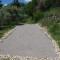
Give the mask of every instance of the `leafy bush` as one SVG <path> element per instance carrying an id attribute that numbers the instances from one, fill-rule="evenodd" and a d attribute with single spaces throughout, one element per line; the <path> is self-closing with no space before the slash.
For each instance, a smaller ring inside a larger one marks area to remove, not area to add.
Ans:
<path id="1" fill-rule="evenodd" d="M 39 20 L 40 22 L 38 23 L 43 24 L 41 25 L 47 27 L 48 31 L 54 39 L 55 39 L 59 46 L 60 48 L 60 8 L 51 8 L 50 10 L 44 13 L 44 18 Z"/>
<path id="2" fill-rule="evenodd" d="M 57 23 L 49 27 L 49 32 L 50 32 L 52 36 L 56 41 L 59 45 L 60 48 L 60 23 Z"/>
<path id="3" fill-rule="evenodd" d="M 40 11 L 36 11 L 33 15 L 33 17 L 32 17 L 35 22 L 37 22 L 44 17 L 44 12 Z"/>

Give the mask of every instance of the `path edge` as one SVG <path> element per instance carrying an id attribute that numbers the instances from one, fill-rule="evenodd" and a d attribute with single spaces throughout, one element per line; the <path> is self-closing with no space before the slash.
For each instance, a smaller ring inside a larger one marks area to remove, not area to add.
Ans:
<path id="1" fill-rule="evenodd" d="M 57 56 L 57 60 L 60 60 L 60 49 L 57 43 L 48 32 L 47 29 L 48 28 L 43 27 L 39 24 L 35 24 L 37 25 L 39 29 L 43 30 L 43 31 L 48 37 L 52 42 L 53 46 L 58 57 Z"/>
<path id="2" fill-rule="evenodd" d="M 4 33 L 4 34 L 2 38 L 0 38 L 0 41 L 2 41 L 12 34 L 15 30 L 15 28 L 13 28 L 8 31 L 9 32 Z"/>

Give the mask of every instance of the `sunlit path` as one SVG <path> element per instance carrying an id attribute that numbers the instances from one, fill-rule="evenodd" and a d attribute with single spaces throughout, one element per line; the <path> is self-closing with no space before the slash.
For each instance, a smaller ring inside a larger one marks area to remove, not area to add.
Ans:
<path id="1" fill-rule="evenodd" d="M 27 56 L 31 56 L 36 57 L 34 56 L 41 57 L 47 57 L 45 56 L 49 57 L 54 58 L 56 57 L 55 49 L 54 51 L 53 45 L 51 41 L 48 37 L 49 36 L 45 35 L 43 31 L 39 29 L 39 27 L 37 25 L 33 24 L 29 25 L 31 24 L 27 24 L 25 25 L 17 26 L 15 27 L 15 31 L 6 39 L 5 39 L 3 43 L 0 43 L 0 54 L 7 54 L 14 55 Z"/>

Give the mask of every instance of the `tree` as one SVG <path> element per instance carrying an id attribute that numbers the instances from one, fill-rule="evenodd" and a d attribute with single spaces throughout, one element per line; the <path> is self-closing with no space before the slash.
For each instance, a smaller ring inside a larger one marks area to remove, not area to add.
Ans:
<path id="1" fill-rule="evenodd" d="M 60 0 L 46 0 L 45 3 L 47 6 L 60 6 Z"/>
<path id="2" fill-rule="evenodd" d="M 38 3 L 37 0 L 32 0 L 32 4 L 34 8 Z"/>
<path id="3" fill-rule="evenodd" d="M 0 9 L 3 5 L 1 0 L 0 0 Z"/>
<path id="4" fill-rule="evenodd" d="M 20 4 L 19 0 L 13 0 L 12 4 L 17 6 L 18 8 L 20 5 Z"/>
<path id="5" fill-rule="evenodd" d="M 30 1 L 25 7 L 25 12 L 30 16 L 34 15 L 33 14 L 33 10 L 32 3 Z"/>

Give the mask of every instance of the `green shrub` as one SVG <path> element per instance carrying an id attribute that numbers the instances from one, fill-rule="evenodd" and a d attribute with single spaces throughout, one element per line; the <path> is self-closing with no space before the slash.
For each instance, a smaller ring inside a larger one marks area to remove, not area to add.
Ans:
<path id="1" fill-rule="evenodd" d="M 36 11 L 38 12 L 35 12 L 33 17 L 32 17 L 35 22 L 37 22 L 44 17 L 44 12 L 40 11 Z"/>
<path id="2" fill-rule="evenodd" d="M 52 37 L 55 39 L 59 46 L 60 48 L 60 23 L 57 23 L 49 27 L 49 32 L 50 32 Z"/>
<path id="3" fill-rule="evenodd" d="M 44 13 L 44 18 L 39 20 L 39 23 L 43 25 L 41 26 L 43 26 L 47 27 L 48 31 L 54 39 L 55 39 L 59 46 L 60 48 L 60 8 L 51 8 L 50 10 Z"/>
<path id="4" fill-rule="evenodd" d="M 10 60 L 10 58 L 3 58 L 0 60 Z"/>

